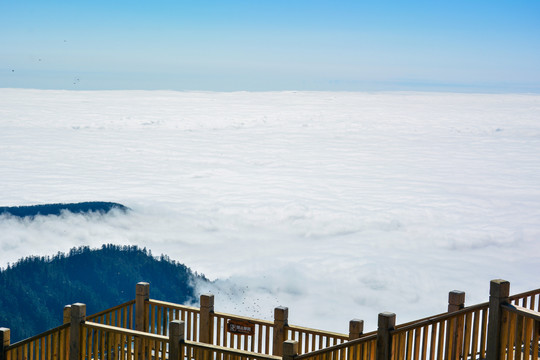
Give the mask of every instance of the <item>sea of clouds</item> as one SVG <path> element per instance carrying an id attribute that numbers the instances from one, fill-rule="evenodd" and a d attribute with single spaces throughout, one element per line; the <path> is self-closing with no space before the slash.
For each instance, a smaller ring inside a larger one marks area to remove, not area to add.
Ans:
<path id="1" fill-rule="evenodd" d="M 466 290 L 469 305 L 487 300 L 490 279 L 503 278 L 511 282 L 513 293 L 539 287 L 540 255 L 540 96 L 495 94 L 305 92 L 228 93 L 153 91 L 56 91 L 0 89 L 0 207 L 78 201 L 113 201 L 129 206 L 133 211 L 101 214 L 70 214 L 22 219 L 0 216 L 0 268 L 27 255 L 50 255 L 81 245 L 100 246 L 105 243 L 138 245 L 150 249 L 155 256 L 163 253 L 216 281 L 211 284 L 197 284 L 199 292 L 216 294 L 216 310 L 271 320 L 274 306 L 288 306 L 290 323 L 347 333 L 350 318 L 365 319 L 367 330 L 374 329 L 378 312 L 395 311 L 398 323 L 445 311 L 449 290 Z"/>

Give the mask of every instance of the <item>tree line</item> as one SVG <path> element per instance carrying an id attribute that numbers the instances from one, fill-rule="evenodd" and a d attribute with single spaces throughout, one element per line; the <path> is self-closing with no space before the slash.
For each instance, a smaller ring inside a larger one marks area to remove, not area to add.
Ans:
<path id="1" fill-rule="evenodd" d="M 86 303 L 88 315 L 110 308 L 135 298 L 135 283 L 145 281 L 151 284 L 151 298 L 183 304 L 197 299 L 192 283 L 195 278 L 208 282 L 205 277 L 194 272 L 186 266 L 171 259 L 165 255 L 154 257 L 149 250 L 135 246 L 122 246 L 107 244 L 98 249 L 92 249 L 86 246 L 71 249 L 68 253 L 58 253 L 53 256 L 29 256 L 9 265 L 4 269 L 0 269 L 0 327 L 11 328 L 11 343 L 43 332 L 62 323 L 64 306 L 77 302 Z"/>

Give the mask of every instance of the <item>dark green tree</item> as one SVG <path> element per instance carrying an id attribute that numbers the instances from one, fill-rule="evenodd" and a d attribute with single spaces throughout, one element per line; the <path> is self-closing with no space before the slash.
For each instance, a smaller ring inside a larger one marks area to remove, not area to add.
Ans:
<path id="1" fill-rule="evenodd" d="M 142 281 L 151 283 L 151 298 L 183 304 L 195 299 L 193 280 L 197 277 L 204 281 L 208 281 L 202 276 L 196 274 L 184 265 L 172 260 L 167 256 L 154 257 L 145 249 L 141 249 L 136 246 L 120 246 L 107 244 L 96 250 L 85 247 L 73 248 L 67 254 L 59 253 L 51 257 L 40 257 L 32 256 L 22 259 L 0 271 L 0 327 L 7 327 L 11 329 L 11 337 L 13 342 L 41 333 L 62 323 L 62 310 L 65 305 L 77 302 L 86 303 L 88 315 L 110 308 L 135 298 L 135 283 Z"/>

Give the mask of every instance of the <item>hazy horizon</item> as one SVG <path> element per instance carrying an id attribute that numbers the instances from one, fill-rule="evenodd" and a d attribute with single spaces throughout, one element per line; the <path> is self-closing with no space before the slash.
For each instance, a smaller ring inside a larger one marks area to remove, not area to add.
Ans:
<path id="1" fill-rule="evenodd" d="M 540 92 L 540 49 L 535 45 L 540 37 L 540 3 L 533 0 L 513 1 L 458 1 L 438 3 L 415 0 L 406 2 L 336 1 L 200 1 L 194 2 L 162 0 L 144 3 L 99 1 L 79 2 L 25 0 L 0 2 L 0 48 L 0 88 L 76 89 L 101 90 L 117 89 L 211 91 L 280 91 L 284 90 L 359 91 L 401 90 L 506 93 Z"/>

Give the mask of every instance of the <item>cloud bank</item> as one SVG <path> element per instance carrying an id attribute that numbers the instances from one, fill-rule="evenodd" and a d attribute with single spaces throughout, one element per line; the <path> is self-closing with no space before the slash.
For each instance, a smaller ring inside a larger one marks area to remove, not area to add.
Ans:
<path id="1" fill-rule="evenodd" d="M 0 267 L 27 255 L 45 255 L 82 245 L 97 246 L 107 243 L 145 246 L 158 256 L 162 252 L 217 281 L 198 290 L 216 294 L 216 310 L 271 319 L 274 306 L 289 306 L 291 323 L 346 333 L 351 318 L 365 319 L 367 329 L 375 328 L 377 312 L 394 311 L 400 322 L 445 311 L 448 290 L 466 290 L 468 304 L 487 300 L 489 280 L 502 277 L 512 282 L 512 292 L 536 287 L 534 274 L 539 270 L 540 202 L 540 127 L 536 115 L 540 109 L 539 95 L 489 95 L 471 94 L 284 92 L 271 93 L 65 92 L 0 89 L 0 167 L 3 171 L 1 206 L 102 200 L 122 203 L 134 211 L 103 214 L 65 214 L 24 220 L 0 216 Z"/>

